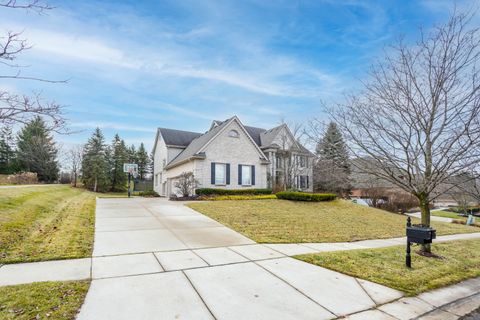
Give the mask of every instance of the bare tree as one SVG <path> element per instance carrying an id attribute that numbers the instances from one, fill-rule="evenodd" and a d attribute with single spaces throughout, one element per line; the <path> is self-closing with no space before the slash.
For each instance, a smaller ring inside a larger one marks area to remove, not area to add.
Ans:
<path id="1" fill-rule="evenodd" d="M 346 103 L 330 110 L 332 117 L 341 127 L 350 142 L 353 154 L 360 158 L 368 159 L 376 165 L 363 167 L 368 173 L 391 182 L 397 186 L 411 193 L 418 199 L 421 210 L 421 223 L 426 226 L 430 226 L 430 213 L 429 204 L 439 195 L 436 191 L 440 185 L 459 173 L 480 163 L 480 71 L 479 67 L 480 45 L 479 28 L 468 28 L 471 16 L 455 12 L 446 24 L 437 27 L 427 33 L 421 30 L 421 36 L 416 45 L 408 46 L 401 40 L 386 53 L 385 60 L 372 67 L 371 80 L 364 83 L 364 91 L 357 95 L 348 96 Z M 421 251 L 430 252 L 430 245 L 424 245 Z"/>
<path id="2" fill-rule="evenodd" d="M 6 90 L 0 89 L 0 124 L 4 126 L 10 126 L 18 123 L 25 124 L 35 116 L 39 115 L 49 120 L 51 129 L 57 132 L 65 131 L 65 119 L 62 113 L 62 106 L 54 102 L 46 102 L 41 99 L 38 93 L 29 96 L 11 92 Z M 30 80 L 54 83 L 65 83 L 67 80 L 56 81 L 21 74 L 24 67 L 16 62 L 18 56 L 25 51 L 31 48 L 28 44 L 26 39 L 22 38 L 22 32 L 7 31 L 4 36 L 0 36 L 0 63 L 12 70 L 4 74 L 0 74 L 0 79 L 21 80 Z M 40 13 L 53 8 L 39 0 L 20 1 L 14 0 L 0 2 L 0 9 L 16 9 L 31 10 Z"/>
<path id="3" fill-rule="evenodd" d="M 174 185 L 182 195 L 183 197 L 187 197 L 191 195 L 194 191 L 197 185 L 198 185 L 198 181 L 194 176 L 193 172 L 183 172 L 175 183 Z"/>
<path id="4" fill-rule="evenodd" d="M 293 123 L 289 126 L 283 119 L 282 122 L 279 134 L 278 149 L 276 153 L 277 172 L 281 172 L 281 176 L 274 178 L 276 186 L 274 186 L 274 190 L 279 188 L 284 190 L 293 189 L 295 186 L 295 178 L 301 174 L 304 166 L 309 159 L 307 156 L 308 152 L 302 149 L 300 141 L 304 135 L 303 125 L 297 123 Z M 303 161 L 299 158 L 303 156 L 305 157 Z"/>
<path id="5" fill-rule="evenodd" d="M 458 189 L 460 189 L 464 195 L 468 197 L 470 202 L 475 202 L 480 205 L 480 173 L 477 168 L 469 172 L 465 173 L 461 176 L 463 176 L 464 183 L 460 184 Z"/>
<path id="6" fill-rule="evenodd" d="M 83 146 L 81 145 L 78 145 L 71 147 L 68 152 L 68 156 L 69 160 L 72 179 L 72 183 L 74 187 L 77 187 L 78 175 L 79 175 L 81 171 L 81 167 L 83 156 Z"/>

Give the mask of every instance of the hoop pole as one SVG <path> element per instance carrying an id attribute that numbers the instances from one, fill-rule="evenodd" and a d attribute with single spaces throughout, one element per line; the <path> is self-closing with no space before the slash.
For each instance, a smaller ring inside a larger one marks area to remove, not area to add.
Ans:
<path id="1" fill-rule="evenodd" d="M 131 195 L 131 188 L 130 190 L 131 182 L 131 174 L 129 171 L 128 176 L 128 196 L 130 199 Z"/>

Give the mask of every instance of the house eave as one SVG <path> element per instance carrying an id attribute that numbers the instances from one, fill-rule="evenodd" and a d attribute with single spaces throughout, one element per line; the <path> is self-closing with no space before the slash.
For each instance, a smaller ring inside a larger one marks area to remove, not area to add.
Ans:
<path id="1" fill-rule="evenodd" d="M 205 155 L 197 154 L 195 155 L 181 161 L 167 165 L 164 167 L 164 171 L 165 170 L 171 169 L 178 166 L 189 162 L 196 159 L 203 160 L 207 159 Z"/>
<path id="2" fill-rule="evenodd" d="M 165 146 L 173 148 L 185 149 L 187 147 L 185 146 L 177 145 L 173 145 L 169 144 Z"/>

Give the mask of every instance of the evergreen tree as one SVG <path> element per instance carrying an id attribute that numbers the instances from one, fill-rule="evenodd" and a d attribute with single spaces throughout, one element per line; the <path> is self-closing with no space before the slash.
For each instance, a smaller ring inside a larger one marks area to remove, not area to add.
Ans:
<path id="1" fill-rule="evenodd" d="M 37 173 L 38 180 L 51 183 L 57 180 L 59 169 L 57 159 L 57 149 L 54 140 L 46 126 L 46 124 L 41 117 L 37 116 L 23 127 L 17 138 L 17 157 L 21 170 Z"/>
<path id="2" fill-rule="evenodd" d="M 127 161 L 128 154 L 127 149 L 123 140 L 116 134 L 112 143 L 111 149 L 111 191 L 126 191 L 127 176 L 123 171 L 123 166 Z"/>
<path id="3" fill-rule="evenodd" d="M 320 191 L 326 191 L 344 194 L 349 192 L 351 190 L 350 177 L 350 165 L 347 147 L 340 131 L 335 123 L 331 122 L 328 127 L 323 138 L 318 144 L 316 149 L 316 153 L 318 157 L 317 162 L 314 168 L 315 174 L 315 188 Z"/>
<path id="4" fill-rule="evenodd" d="M 95 131 L 84 147 L 82 161 L 82 180 L 85 186 L 86 187 L 96 192 L 104 192 L 108 190 L 110 186 L 109 167 L 107 149 L 104 137 L 100 129 L 97 127 Z"/>
<path id="5" fill-rule="evenodd" d="M 132 144 L 127 150 L 127 157 L 128 163 L 137 163 L 137 152 L 135 147 L 136 146 Z"/>
<path id="6" fill-rule="evenodd" d="M 153 180 L 154 168 L 154 155 L 152 151 L 150 154 L 150 156 L 148 169 L 148 173 L 152 174 L 152 178 Z"/>
<path id="7" fill-rule="evenodd" d="M 0 129 L 0 174 L 9 174 L 13 173 L 17 170 L 15 154 L 15 145 L 13 135 L 10 127 L 6 126 Z"/>
<path id="8" fill-rule="evenodd" d="M 142 142 L 137 152 L 136 159 L 138 165 L 138 169 L 139 177 L 141 180 L 145 179 L 147 173 L 149 172 L 150 160 L 149 156 L 145 149 L 143 142 Z"/>

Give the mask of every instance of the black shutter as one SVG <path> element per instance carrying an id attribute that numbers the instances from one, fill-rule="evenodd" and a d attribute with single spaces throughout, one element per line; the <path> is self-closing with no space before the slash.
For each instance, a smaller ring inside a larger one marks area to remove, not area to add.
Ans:
<path id="1" fill-rule="evenodd" d="M 306 183 L 307 185 L 306 187 L 308 190 L 309 186 L 309 177 L 307 174 L 306 179 Z"/>
<path id="2" fill-rule="evenodd" d="M 251 166 L 251 176 L 252 174 L 251 181 L 252 185 L 255 185 L 255 166 Z"/>
<path id="3" fill-rule="evenodd" d="M 238 165 L 238 184 L 239 186 L 242 185 L 242 165 Z"/>
<path id="4" fill-rule="evenodd" d="M 215 163 L 212 162 L 211 165 L 211 184 L 214 185 L 215 183 Z"/>
<path id="5" fill-rule="evenodd" d="M 226 165 L 226 184 L 229 185 L 230 183 L 230 165 L 228 162 Z"/>

